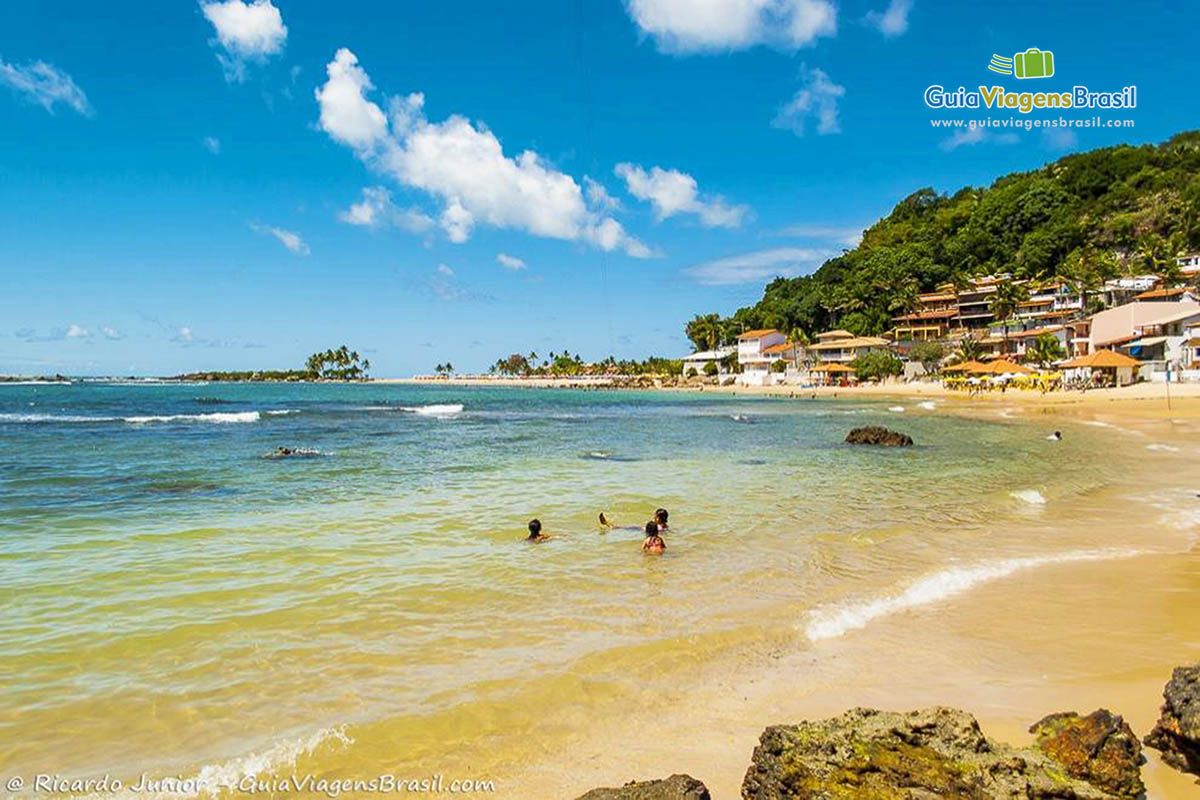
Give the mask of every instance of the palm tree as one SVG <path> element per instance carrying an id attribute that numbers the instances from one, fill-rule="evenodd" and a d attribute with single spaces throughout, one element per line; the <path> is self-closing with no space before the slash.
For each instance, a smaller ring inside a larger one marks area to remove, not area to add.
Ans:
<path id="1" fill-rule="evenodd" d="M 976 360 L 982 353 L 982 346 L 978 340 L 968 336 L 960 341 L 953 355 L 954 359 L 957 363 L 962 363 L 967 361 Z"/>
<path id="2" fill-rule="evenodd" d="M 1035 362 L 1044 369 L 1055 361 L 1065 358 L 1067 354 L 1063 346 L 1053 334 L 1046 333 L 1039 336 L 1027 349 L 1026 360 Z"/>
<path id="3" fill-rule="evenodd" d="M 1163 288 L 1168 289 L 1173 288 L 1185 282 L 1185 278 L 1177 260 L 1185 249 L 1179 236 L 1164 237 L 1156 233 L 1150 233 L 1140 238 L 1137 248 L 1138 254 L 1149 271 L 1158 276 Z"/>
<path id="4" fill-rule="evenodd" d="M 998 284 L 989 306 L 990 312 L 997 321 L 1003 322 L 1002 334 L 1004 342 L 1004 353 L 1008 354 L 1008 322 L 1014 315 L 1022 302 L 1029 298 L 1029 291 L 1027 285 L 1017 283 L 1011 280 L 1004 280 Z"/>

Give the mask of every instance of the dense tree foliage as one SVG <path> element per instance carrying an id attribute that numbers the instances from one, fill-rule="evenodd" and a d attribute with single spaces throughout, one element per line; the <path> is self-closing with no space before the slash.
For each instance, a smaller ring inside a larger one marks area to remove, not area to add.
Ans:
<path id="1" fill-rule="evenodd" d="M 684 331 L 699 350 L 732 342 L 744 330 L 768 327 L 791 333 L 814 333 L 835 326 L 863 335 L 879 334 L 891 328 L 891 317 L 916 309 L 919 294 L 946 282 L 961 286 L 971 277 L 1004 272 L 1033 281 L 1065 280 L 1086 299 L 1109 278 L 1122 274 L 1156 273 L 1169 285 L 1181 282 L 1173 259 L 1186 250 L 1200 248 L 1200 131 L 1181 133 L 1161 145 L 1119 146 L 1070 155 L 1036 170 L 999 177 L 989 188 L 965 187 L 949 197 L 926 187 L 900 201 L 890 214 L 865 231 L 860 245 L 826 262 L 811 276 L 775 279 L 766 286 L 762 300 L 725 318 L 712 314 L 696 316 Z"/>

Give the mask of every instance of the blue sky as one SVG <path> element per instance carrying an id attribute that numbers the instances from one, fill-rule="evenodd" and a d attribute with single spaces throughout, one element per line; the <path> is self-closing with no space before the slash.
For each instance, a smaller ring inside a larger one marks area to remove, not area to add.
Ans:
<path id="1" fill-rule="evenodd" d="M 1124 142 L 1157 142 L 1198 125 L 1196 37 L 1200 6 L 1180 3 L 1010 2 L 996 6 L 914 0 L 590 0 L 583 2 L 318 3 L 289 0 L 148 3 L 116 0 L 105 4 L 7 3 L 0 16 L 0 372 L 159 375 L 198 369 L 299 366 L 308 352 L 344 343 L 369 354 L 378 375 L 407 375 L 448 359 L 461 369 L 482 369 L 506 353 L 569 349 L 588 358 L 683 354 L 682 323 L 699 311 L 729 312 L 756 299 L 771 275 L 808 273 L 909 192 L 928 184 L 946 192 L 1040 165 L 1066 152 Z M 1134 120 L 1137 127 L 965 134 L 932 129 L 931 118 L 1021 117 L 1017 112 L 934 112 L 921 99 L 934 82 L 952 88 L 999 84 L 1012 91 L 1138 88 L 1138 108 L 1101 116 Z M 1055 52 L 1055 77 L 1021 81 L 987 72 L 988 59 L 1031 47 Z"/>

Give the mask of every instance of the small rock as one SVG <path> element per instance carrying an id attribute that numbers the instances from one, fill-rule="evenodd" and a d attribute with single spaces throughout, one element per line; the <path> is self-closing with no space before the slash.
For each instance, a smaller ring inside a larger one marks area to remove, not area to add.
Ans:
<path id="1" fill-rule="evenodd" d="M 1200 775 L 1200 664 L 1175 668 L 1171 679 L 1165 686 L 1160 718 L 1151 732 L 1144 740 L 1146 746 L 1162 751 L 1162 761 L 1181 771 Z"/>
<path id="2" fill-rule="evenodd" d="M 1146 791 L 1141 779 L 1140 767 L 1145 761 L 1139 741 L 1123 718 L 1105 709 L 1100 709 L 1084 717 L 1072 712 L 1052 714 L 1035 723 L 1029 730 L 1037 736 L 1037 747 L 1065 767 L 1070 776 L 1082 779 L 1119 797 L 1138 798 Z"/>
<path id="3" fill-rule="evenodd" d="M 691 776 L 683 774 L 674 774 L 670 778 L 640 782 L 632 781 L 619 788 L 595 788 L 576 799 L 578 800 L 711 800 L 709 792 L 704 784 Z"/>
<path id="4" fill-rule="evenodd" d="M 849 444 L 884 446 L 892 447 L 901 446 L 913 446 L 913 440 L 908 435 L 890 430 L 880 426 L 865 426 L 852 429 L 845 438 L 845 442 Z"/>

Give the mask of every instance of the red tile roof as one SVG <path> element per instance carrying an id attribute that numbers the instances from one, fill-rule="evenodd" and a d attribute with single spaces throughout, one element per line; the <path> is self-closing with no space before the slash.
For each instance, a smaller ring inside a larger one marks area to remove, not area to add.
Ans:
<path id="1" fill-rule="evenodd" d="M 779 331 L 775 329 L 759 329 L 742 333 L 737 337 L 739 340 L 744 339 L 759 339 L 771 334 L 779 333 Z"/>

